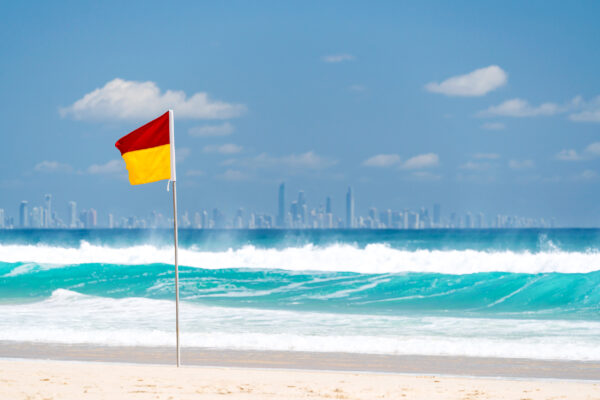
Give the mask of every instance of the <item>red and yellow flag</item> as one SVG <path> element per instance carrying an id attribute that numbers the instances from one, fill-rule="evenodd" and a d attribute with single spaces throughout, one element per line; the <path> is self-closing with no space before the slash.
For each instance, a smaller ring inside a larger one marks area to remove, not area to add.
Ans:
<path id="1" fill-rule="evenodd" d="M 172 131 L 172 111 L 167 111 L 166 113 L 152 121 L 135 130 L 118 140 L 115 145 L 120 152 L 126 164 L 126 167 L 129 173 L 129 180 L 132 185 L 135 185 L 170 179 L 174 181 L 174 171 L 172 171 L 172 158 L 174 158 L 174 147 Z"/>

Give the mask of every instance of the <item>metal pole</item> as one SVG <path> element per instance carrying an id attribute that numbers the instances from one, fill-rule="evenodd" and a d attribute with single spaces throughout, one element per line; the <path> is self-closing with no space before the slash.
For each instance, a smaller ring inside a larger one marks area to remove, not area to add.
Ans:
<path id="1" fill-rule="evenodd" d="M 177 367 L 180 367 L 180 344 L 179 321 L 179 288 L 178 265 L 178 236 L 177 213 L 177 206 L 176 185 L 176 181 L 172 180 L 173 190 L 173 201 L 174 223 L 174 254 L 175 276 L 176 309 L 176 357 Z"/>

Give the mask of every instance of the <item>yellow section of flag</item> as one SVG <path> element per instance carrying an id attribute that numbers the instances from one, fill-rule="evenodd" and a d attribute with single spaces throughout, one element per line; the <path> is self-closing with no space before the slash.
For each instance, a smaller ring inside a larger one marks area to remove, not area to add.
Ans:
<path id="1" fill-rule="evenodd" d="M 125 161 L 127 169 L 129 172 L 129 180 L 132 185 L 148 183 L 171 178 L 170 145 L 168 144 L 151 148 L 127 152 L 122 156 Z"/>

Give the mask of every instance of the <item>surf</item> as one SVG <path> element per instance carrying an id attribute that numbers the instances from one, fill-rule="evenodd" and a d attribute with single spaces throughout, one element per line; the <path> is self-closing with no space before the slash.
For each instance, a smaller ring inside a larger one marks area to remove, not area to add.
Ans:
<path id="1" fill-rule="evenodd" d="M 600 322 L 586 321 L 560 321 L 446 317 L 363 315 L 353 314 L 207 306 L 183 301 L 182 306 L 182 346 L 224 349 L 341 352 L 380 354 L 463 355 L 473 356 L 577 360 L 600 360 L 600 341 L 596 333 L 600 330 Z M 0 340 L 114 346 L 170 346 L 174 345 L 173 328 L 173 301 L 142 298 L 124 298 L 118 299 L 90 296 L 67 290 L 56 290 L 45 300 L 28 304 L 0 305 Z"/>
<path id="2" fill-rule="evenodd" d="M 460 275 L 484 272 L 539 273 L 587 273 L 600 270 L 600 252 L 596 250 L 570 252 L 559 250 L 533 252 L 529 251 L 459 250 L 408 250 L 395 248 L 385 243 L 372 243 L 362 247 L 352 244 L 337 243 L 321 246 L 310 244 L 297 247 L 271 248 L 261 248 L 251 244 L 224 250 L 207 250 L 193 246 L 180 249 L 180 265 L 189 267 L 207 269 L 280 269 L 294 271 L 315 271 L 372 273 L 376 274 L 387 273 L 418 272 L 454 274 Z M 147 244 L 122 247 L 113 247 L 81 241 L 78 247 L 40 245 L 0 244 L 0 261 L 5 263 L 28 262 L 44 264 L 49 268 L 91 263 L 133 265 L 142 265 L 156 263 L 171 264 L 173 259 L 172 248 Z"/>

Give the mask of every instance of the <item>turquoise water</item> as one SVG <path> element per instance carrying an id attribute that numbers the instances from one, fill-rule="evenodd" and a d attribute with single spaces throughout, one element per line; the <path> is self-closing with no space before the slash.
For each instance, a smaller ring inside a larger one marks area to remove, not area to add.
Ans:
<path id="1" fill-rule="evenodd" d="M 327 351 L 349 351 L 394 354 L 449 354 L 574 359 L 600 359 L 600 235 L 600 230 L 445 230 L 403 231 L 206 231 L 184 230 L 180 231 L 180 280 L 184 344 L 201 347 Z M 0 339 L 44 342 L 141 345 L 166 345 L 172 342 L 174 284 L 172 231 L 91 230 L 72 231 L 0 231 Z"/>

